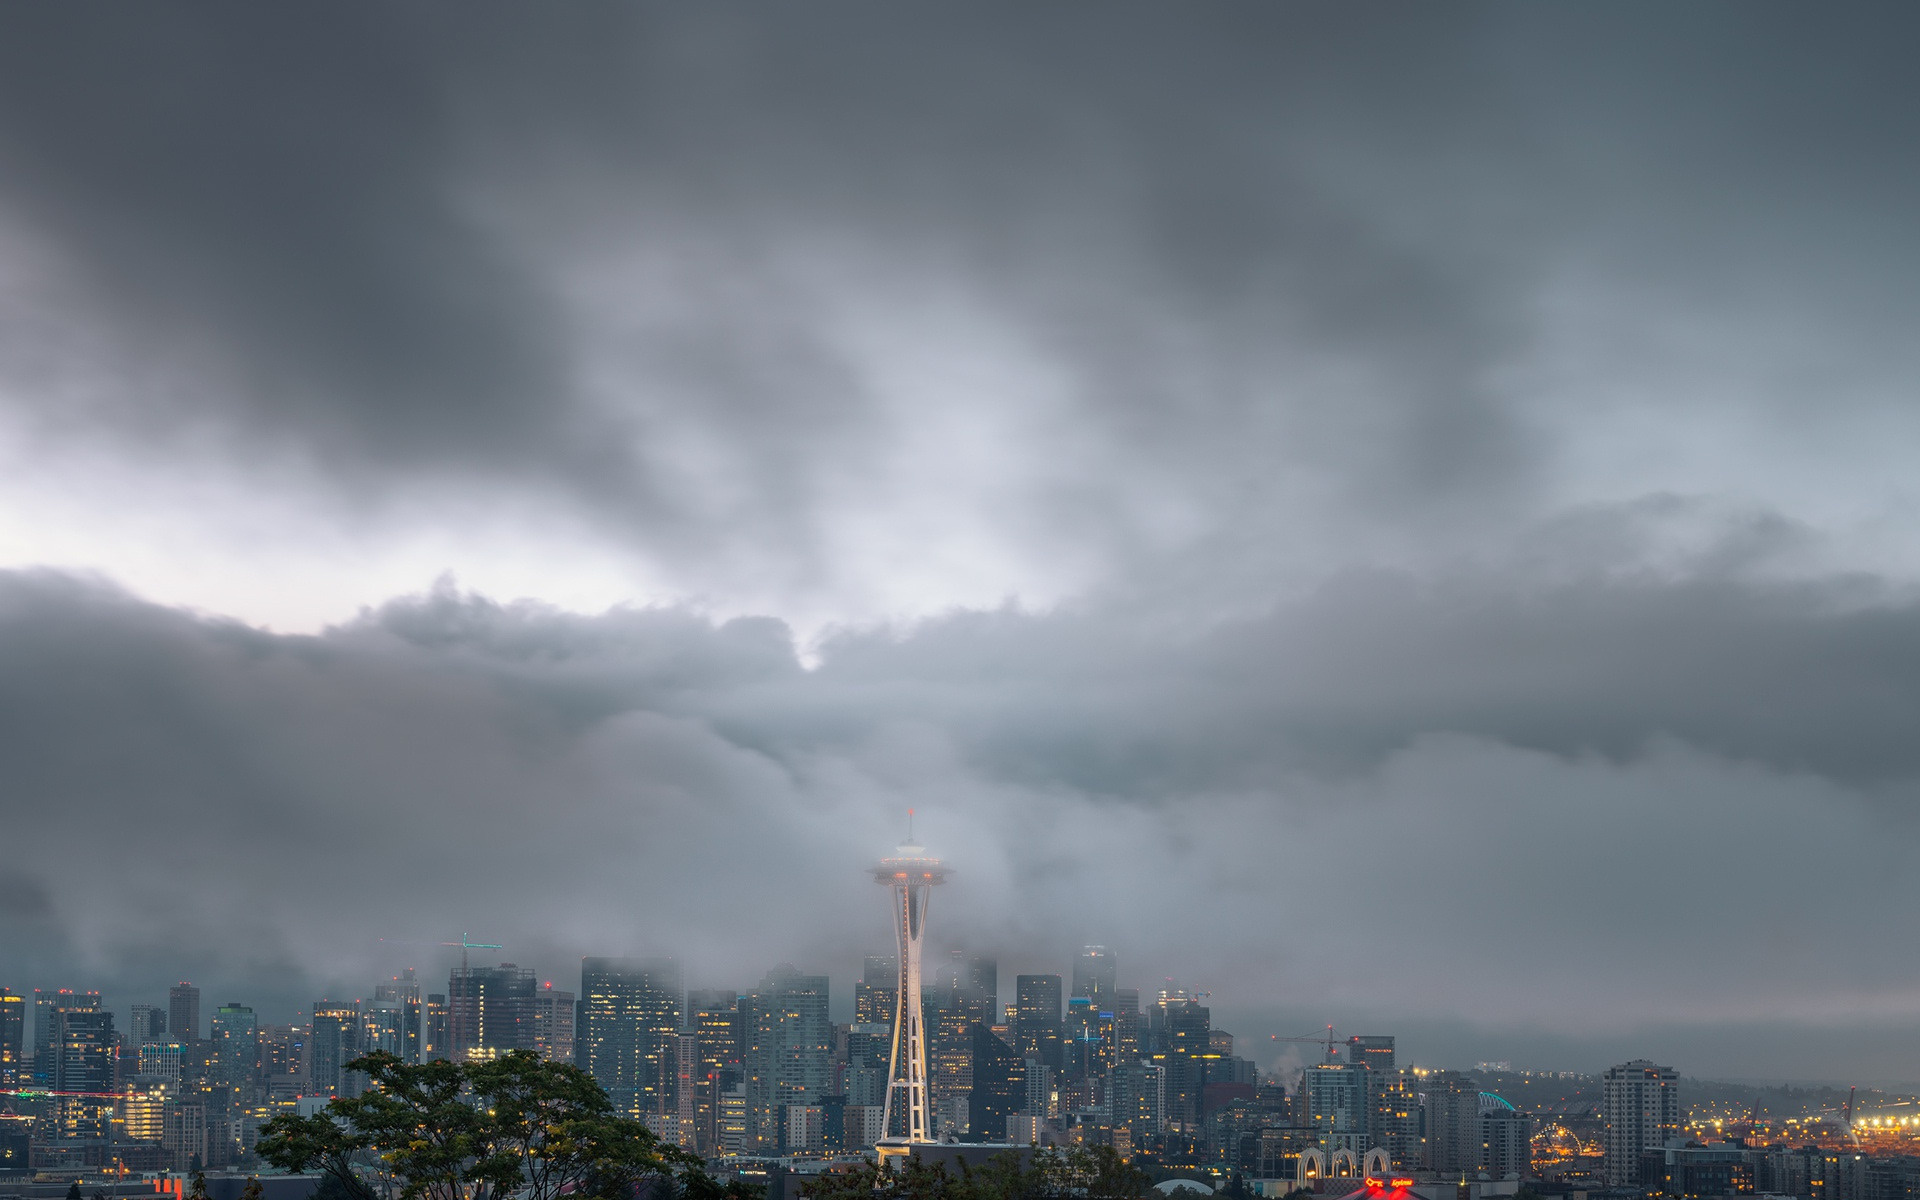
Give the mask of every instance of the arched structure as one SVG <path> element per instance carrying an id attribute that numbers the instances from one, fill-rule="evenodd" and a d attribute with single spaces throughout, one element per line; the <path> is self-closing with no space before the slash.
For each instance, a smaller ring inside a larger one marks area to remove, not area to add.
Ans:
<path id="1" fill-rule="evenodd" d="M 1296 1161 L 1295 1184 L 1306 1188 L 1327 1175 L 1327 1162 L 1324 1153 L 1315 1147 L 1301 1150 Z"/>

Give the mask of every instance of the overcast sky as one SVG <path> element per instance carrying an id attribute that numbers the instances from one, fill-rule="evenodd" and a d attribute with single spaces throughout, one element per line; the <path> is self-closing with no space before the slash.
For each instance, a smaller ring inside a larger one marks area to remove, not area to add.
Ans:
<path id="1" fill-rule="evenodd" d="M 1920 979 L 1911 909 L 1920 845 L 1920 232 L 1920 104 L 1911 7 L 866 5 L 794 6 L 12 6 L 0 26 L 0 985 L 101 987 L 120 1009 L 186 977 L 277 1022 L 410 963 L 443 980 L 444 952 L 378 943 L 474 935 L 570 987 L 581 953 L 677 953 L 694 985 L 750 986 L 778 960 L 831 972 L 844 1011 L 860 954 L 887 949 L 886 910 L 861 868 L 899 838 L 906 808 L 956 872 L 932 912 L 935 941 L 998 954 L 1007 996 L 1014 971 L 1062 970 L 1083 941 L 1114 946 L 1125 986 L 1176 976 L 1271 1067 L 1278 1034 L 1396 1032 L 1414 1062 L 1589 1069 L 1645 1053 L 1695 1075 L 1920 1080 Z"/>

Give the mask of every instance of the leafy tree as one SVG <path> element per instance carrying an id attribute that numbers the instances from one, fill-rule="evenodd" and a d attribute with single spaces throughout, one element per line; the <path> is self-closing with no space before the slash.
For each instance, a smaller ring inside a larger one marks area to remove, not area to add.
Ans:
<path id="1" fill-rule="evenodd" d="M 555 1200 L 628 1200 L 642 1181 L 655 1181 L 663 1192 L 696 1200 L 749 1200 L 750 1190 L 715 1182 L 695 1155 L 660 1143 L 642 1123 L 614 1114 L 604 1091 L 586 1072 L 518 1050 L 496 1061 L 465 1064 L 442 1061 L 408 1065 L 389 1053 L 375 1052 L 347 1065 L 366 1074 L 373 1085 L 361 1097 L 332 1099 L 325 1111 L 308 1117 L 281 1115 L 267 1123 L 257 1149 L 263 1159 L 289 1171 L 320 1170 L 341 1200 Z"/>
<path id="2" fill-rule="evenodd" d="M 197 1155 L 192 1169 L 191 1180 L 186 1200 L 209 1200 L 204 1172 L 197 1164 Z"/>
<path id="3" fill-rule="evenodd" d="M 808 1200 L 1064 1200 L 1069 1197 L 1091 1200 L 1132 1200 L 1150 1190 L 1148 1174 L 1124 1162 L 1111 1147 L 1076 1147 L 1064 1152 L 1054 1148 L 1041 1149 L 1024 1165 L 1018 1153 L 1004 1153 L 976 1167 L 961 1163 L 957 1174 L 913 1154 L 891 1169 L 868 1161 L 851 1170 L 818 1176 L 801 1187 Z"/>
<path id="4" fill-rule="evenodd" d="M 240 1196 L 240 1200 L 263 1200 L 264 1188 L 257 1177 L 250 1177 Z"/>
<path id="5" fill-rule="evenodd" d="M 71 1181 L 65 1200 L 83 1200 L 83 1195 L 78 1179 Z"/>

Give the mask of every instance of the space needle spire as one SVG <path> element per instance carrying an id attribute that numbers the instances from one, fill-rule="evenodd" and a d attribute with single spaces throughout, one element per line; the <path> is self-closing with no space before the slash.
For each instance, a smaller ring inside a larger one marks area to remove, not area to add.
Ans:
<path id="1" fill-rule="evenodd" d="M 945 881 L 945 866 L 912 839 L 912 809 L 908 810 L 908 839 L 874 868 L 875 881 L 890 888 L 897 947 L 896 1011 L 882 1129 L 891 1138 L 895 1113 L 900 1111 L 904 1120 L 906 1143 L 930 1143 L 932 1136 L 928 1083 L 928 1047 L 921 996 L 921 953 L 930 888 Z"/>

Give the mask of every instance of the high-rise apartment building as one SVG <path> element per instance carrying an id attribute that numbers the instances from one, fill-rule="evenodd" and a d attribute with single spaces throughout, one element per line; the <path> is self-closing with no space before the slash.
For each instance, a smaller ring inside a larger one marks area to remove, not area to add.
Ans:
<path id="1" fill-rule="evenodd" d="M 693 1110 L 697 1146 L 702 1153 L 718 1153 L 722 1146 L 720 1135 L 720 1097 L 740 1084 L 743 1076 L 743 1015 L 737 1006 L 738 996 L 726 994 L 724 1007 L 720 1006 L 721 996 L 708 993 L 701 996 L 702 1008 L 690 1015 L 689 1022 L 697 1047 Z"/>
<path id="2" fill-rule="evenodd" d="M 583 959 L 574 1062 L 594 1076 L 608 1094 L 617 1112 L 634 1117 L 671 1115 L 677 1111 L 674 1042 L 682 1027 L 682 984 L 679 964 L 670 958 L 642 960 L 592 957 Z"/>
<path id="3" fill-rule="evenodd" d="M 1502 1097 L 1482 1092 L 1481 1111 L 1481 1131 L 1482 1147 L 1480 1169 L 1487 1172 L 1492 1179 L 1523 1178 L 1531 1173 L 1531 1149 L 1532 1119 L 1528 1114 L 1520 1112 Z"/>
<path id="4" fill-rule="evenodd" d="M 1163 1133 L 1165 1128 L 1165 1105 L 1164 1068 L 1159 1064 L 1134 1059 L 1117 1063 L 1109 1069 L 1107 1091 L 1112 1125 L 1116 1128 L 1128 1128 L 1135 1140 Z M 1036 1111 L 1034 1115 L 1045 1116 L 1045 1111 Z"/>
<path id="5" fill-rule="evenodd" d="M 25 1047 L 26 997 L 0 988 L 0 1087 L 12 1088 L 24 1085 L 30 1072 L 26 1065 Z"/>
<path id="6" fill-rule="evenodd" d="M 1094 1001 L 1094 1008 L 1098 1010 L 1109 1006 L 1117 985 L 1117 965 L 1113 952 L 1104 946 L 1087 945 L 1076 959 L 1073 970 L 1071 996 L 1088 998 Z"/>
<path id="7" fill-rule="evenodd" d="M 1678 1136 L 1681 1123 L 1676 1071 L 1647 1060 L 1635 1060 L 1610 1068 L 1602 1078 L 1602 1114 L 1604 1122 L 1604 1174 L 1608 1187 L 1629 1188 L 1641 1186 L 1641 1155 L 1647 1151 L 1662 1149 L 1668 1139 Z"/>
<path id="8" fill-rule="evenodd" d="M 1316 1063 L 1304 1069 L 1296 1096 L 1296 1112 L 1303 1125 L 1313 1130 L 1316 1144 L 1327 1153 L 1345 1149 L 1361 1155 L 1370 1148 L 1368 1090 L 1368 1068 L 1357 1063 Z"/>
<path id="9" fill-rule="evenodd" d="M 450 1056 L 458 1060 L 482 1060 L 496 1058 L 514 1050 L 534 1048 L 533 1018 L 536 982 L 533 970 L 502 962 L 497 967 L 461 966 L 450 973 L 448 998 L 450 1041 Z"/>
<path id="10" fill-rule="evenodd" d="M 571 1064 L 574 1060 L 576 1005 L 574 993 L 567 990 L 556 990 L 549 981 L 534 994 L 534 1050 L 542 1059 Z"/>
<path id="11" fill-rule="evenodd" d="M 175 1039 L 184 1042 L 196 1040 L 200 1037 L 200 989 L 185 981 L 170 987 L 168 1001 L 167 1032 Z"/>
<path id="12" fill-rule="evenodd" d="M 1369 1068 L 1367 1075 L 1368 1099 L 1370 1114 L 1370 1135 L 1373 1146 L 1387 1151 L 1392 1166 L 1397 1170 L 1413 1170 L 1421 1165 L 1423 1117 L 1420 1106 L 1420 1092 L 1416 1085 L 1418 1077 L 1405 1070 L 1384 1071 Z"/>
<path id="13" fill-rule="evenodd" d="M 785 963 L 767 974 L 759 986 L 741 1000 L 746 1019 L 745 1081 L 755 1146 L 763 1152 L 777 1152 L 786 1144 L 782 1120 L 787 1106 L 814 1104 L 826 1095 L 831 1079 L 832 1032 L 828 1014 L 828 980 L 826 976 L 804 975 Z"/>
<path id="14" fill-rule="evenodd" d="M 1062 979 L 1057 974 L 1016 975 L 1015 1011 L 1012 1031 L 1015 1049 L 1025 1058 L 1034 1059 L 1058 1071 L 1062 1061 Z"/>
<path id="15" fill-rule="evenodd" d="M 1479 1169 L 1482 1147 L 1478 1082 L 1470 1077 L 1453 1071 L 1436 1071 L 1419 1077 L 1426 1142 L 1424 1166 L 1430 1170 L 1450 1174 L 1475 1172 Z"/>
<path id="16" fill-rule="evenodd" d="M 320 999 L 313 1004 L 310 1036 L 310 1085 L 317 1095 L 341 1095 L 345 1065 L 361 1054 L 359 1014 L 357 1006 Z"/>

